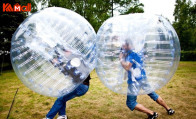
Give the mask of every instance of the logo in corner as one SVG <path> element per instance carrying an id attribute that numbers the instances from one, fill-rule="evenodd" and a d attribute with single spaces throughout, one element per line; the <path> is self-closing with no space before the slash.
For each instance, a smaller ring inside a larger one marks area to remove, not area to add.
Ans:
<path id="1" fill-rule="evenodd" d="M 31 3 L 29 3 L 25 6 L 26 5 L 22 6 L 21 5 L 17 3 L 12 7 L 13 6 L 9 3 L 3 3 L 3 12 L 30 12 L 31 10 Z"/>

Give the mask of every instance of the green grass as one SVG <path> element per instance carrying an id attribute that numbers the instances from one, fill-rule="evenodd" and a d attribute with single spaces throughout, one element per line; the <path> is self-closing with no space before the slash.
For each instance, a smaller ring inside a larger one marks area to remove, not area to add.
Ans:
<path id="1" fill-rule="evenodd" d="M 67 114 L 70 119 L 131 119 L 137 119 L 146 118 L 146 115 L 140 112 L 135 111 L 131 112 L 126 105 L 126 96 L 114 93 L 108 89 L 101 83 L 96 74 L 94 70 L 91 74 L 92 78 L 90 88 L 88 92 L 84 96 L 76 98 L 72 100 L 67 102 Z M 180 62 L 179 67 L 177 71 L 170 82 L 165 86 L 156 92 L 166 101 L 168 105 L 176 111 L 176 114 L 172 116 L 168 116 L 163 108 L 157 104 L 153 101 L 146 95 L 138 96 L 138 102 L 151 109 L 159 113 L 159 119 L 196 119 L 196 62 Z M 10 119 L 39 119 L 43 118 L 50 109 L 54 102 L 56 98 L 47 97 L 38 94 L 25 87 L 16 76 L 13 71 L 5 71 L 0 77 L 0 119 L 5 119 L 7 115 L 15 93 L 16 89 L 19 88 L 19 90 L 17 95 L 10 115 Z"/>

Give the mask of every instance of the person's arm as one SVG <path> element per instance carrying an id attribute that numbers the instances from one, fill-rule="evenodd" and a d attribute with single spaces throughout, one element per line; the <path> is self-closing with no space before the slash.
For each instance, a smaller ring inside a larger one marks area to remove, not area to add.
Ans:
<path id="1" fill-rule="evenodd" d="M 128 69 L 129 71 L 132 65 L 132 63 L 131 62 L 127 62 L 123 60 L 123 54 L 121 52 L 119 56 L 121 64 L 124 69 L 128 71 Z"/>
<path id="2" fill-rule="evenodd" d="M 132 65 L 132 63 L 123 61 L 121 61 L 121 64 L 124 69 L 128 71 L 128 69 L 129 71 Z"/>

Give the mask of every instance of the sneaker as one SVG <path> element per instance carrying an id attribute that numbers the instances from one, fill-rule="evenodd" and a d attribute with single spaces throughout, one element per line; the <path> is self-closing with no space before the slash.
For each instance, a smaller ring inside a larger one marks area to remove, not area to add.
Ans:
<path id="1" fill-rule="evenodd" d="M 158 117 L 158 113 L 154 112 L 153 115 L 149 115 L 148 118 L 149 119 L 156 119 Z"/>
<path id="2" fill-rule="evenodd" d="M 56 119 L 67 119 L 67 116 L 65 115 L 61 116 L 57 116 L 59 117 Z"/>
<path id="3" fill-rule="evenodd" d="M 168 115 L 172 115 L 176 112 L 172 109 L 168 109 L 170 110 L 167 110 Z"/>

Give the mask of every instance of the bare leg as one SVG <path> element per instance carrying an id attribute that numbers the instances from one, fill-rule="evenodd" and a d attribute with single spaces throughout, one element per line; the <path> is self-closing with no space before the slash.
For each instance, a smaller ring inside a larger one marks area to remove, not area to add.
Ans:
<path id="1" fill-rule="evenodd" d="M 169 107 L 161 97 L 159 96 L 156 102 L 160 105 L 162 106 L 167 110 L 171 109 Z"/>
<path id="2" fill-rule="evenodd" d="M 153 115 L 154 112 L 148 109 L 142 105 L 141 104 L 137 104 L 135 108 L 137 110 L 141 112 L 143 112 L 147 114 L 148 115 Z"/>

